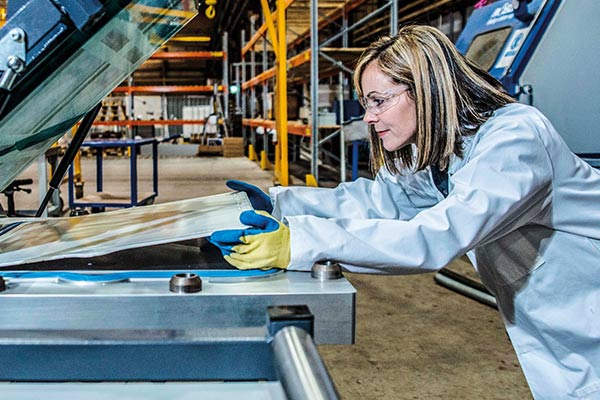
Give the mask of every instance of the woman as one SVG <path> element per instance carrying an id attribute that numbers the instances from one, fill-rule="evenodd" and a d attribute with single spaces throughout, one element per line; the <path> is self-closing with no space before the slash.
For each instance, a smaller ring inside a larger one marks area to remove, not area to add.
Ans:
<path id="1" fill-rule="evenodd" d="M 239 268 L 276 267 L 307 271 L 318 260 L 336 260 L 352 272 L 405 274 L 436 271 L 457 257 L 467 253 L 483 282 L 494 295 L 534 397 L 541 399 L 600 399 L 600 174 L 572 153 L 550 123 L 537 109 L 514 102 L 493 78 L 460 55 L 450 41 L 439 30 L 424 26 L 405 26 L 394 38 L 382 38 L 364 52 L 355 70 L 355 81 L 371 132 L 371 161 L 377 174 L 374 180 L 362 179 L 333 188 L 277 187 L 270 190 L 270 198 L 256 189 L 235 181 L 229 187 L 246 191 L 259 213 L 252 211 L 242 214 L 241 220 L 252 227 L 245 230 L 215 232 L 211 240 L 220 246 L 228 261 Z"/>

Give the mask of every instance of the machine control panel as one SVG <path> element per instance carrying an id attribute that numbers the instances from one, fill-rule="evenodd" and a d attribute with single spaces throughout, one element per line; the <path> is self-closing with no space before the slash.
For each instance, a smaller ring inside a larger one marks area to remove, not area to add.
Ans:
<path id="1" fill-rule="evenodd" d="M 470 59 L 486 70 L 497 79 L 501 80 L 506 76 L 527 40 L 536 18 L 547 1 L 541 0 L 519 1 L 503 0 L 475 10 L 471 16 L 469 23 L 465 28 L 456 44 L 457 48 Z"/>

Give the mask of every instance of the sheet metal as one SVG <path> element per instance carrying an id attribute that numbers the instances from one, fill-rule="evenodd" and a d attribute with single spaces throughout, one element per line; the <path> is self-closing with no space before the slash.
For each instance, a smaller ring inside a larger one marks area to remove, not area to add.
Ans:
<path id="1" fill-rule="evenodd" d="M 31 263 L 77 257 L 94 257 L 123 250 L 204 237 L 219 229 L 238 229 L 244 226 L 239 221 L 239 213 L 252 208 L 246 194 L 242 192 L 235 192 L 142 207 L 137 207 L 98 214 L 93 214 L 76 217 L 22 219 L 14 218 L 0 219 L 0 267 L 20 265 Z"/>

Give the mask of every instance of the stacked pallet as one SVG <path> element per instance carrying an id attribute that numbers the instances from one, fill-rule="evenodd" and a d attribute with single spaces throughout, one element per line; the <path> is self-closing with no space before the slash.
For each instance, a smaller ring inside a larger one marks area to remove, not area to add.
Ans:
<path id="1" fill-rule="evenodd" d="M 221 145 L 204 145 L 200 144 L 198 148 L 197 156 L 221 156 L 223 153 L 223 146 Z"/>
<path id="2" fill-rule="evenodd" d="M 223 157 L 244 157 L 244 139 L 240 137 L 227 137 L 223 139 Z"/>

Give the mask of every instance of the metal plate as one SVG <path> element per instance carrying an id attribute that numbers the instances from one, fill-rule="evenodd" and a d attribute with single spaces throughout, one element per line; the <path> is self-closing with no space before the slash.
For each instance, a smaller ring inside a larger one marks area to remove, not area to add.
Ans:
<path id="1" fill-rule="evenodd" d="M 283 400 L 287 398 L 279 382 L 232 382 L 176 383 L 171 382 L 161 383 L 144 383 L 130 382 L 128 383 L 36 383 L 22 384 L 6 383 L 0 384 L 0 392 L 5 400 L 79 400 L 83 399 L 90 400 L 195 400 L 199 399 L 222 400 L 240 399 L 249 400 Z"/>
<path id="2" fill-rule="evenodd" d="M 200 327 L 222 328 L 241 327 L 259 327 L 265 324 L 267 306 L 306 304 L 315 317 L 314 339 L 317 344 L 350 344 L 354 342 L 355 320 L 355 290 L 345 278 L 323 282 L 313 279 L 309 272 L 287 272 L 245 280 L 223 277 L 208 277 L 203 280 L 203 289 L 200 293 L 178 294 L 169 291 L 169 278 L 146 279 L 142 278 L 133 278 L 123 282 L 101 285 L 76 285 L 59 282 L 54 278 L 7 278 L 8 289 L 0 294 L 0 328 L 5 329 L 55 329 L 59 330 L 82 329 L 193 329 Z"/>

